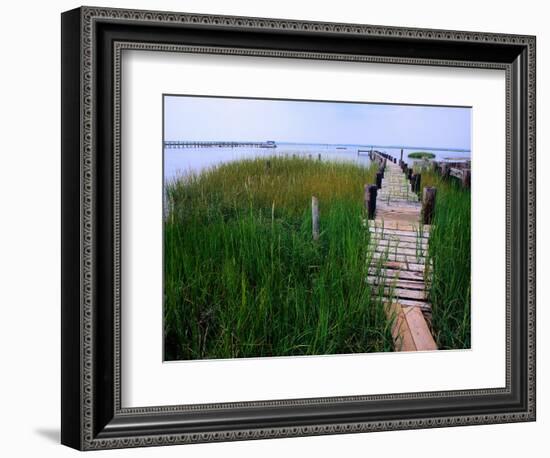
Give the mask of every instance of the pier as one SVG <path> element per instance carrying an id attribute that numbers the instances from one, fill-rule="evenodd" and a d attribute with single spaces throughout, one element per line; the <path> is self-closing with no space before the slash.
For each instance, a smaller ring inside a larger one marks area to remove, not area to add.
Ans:
<path id="1" fill-rule="evenodd" d="M 388 316 L 394 319 L 392 332 L 395 351 L 421 351 L 436 350 L 437 346 L 430 330 L 431 306 L 428 300 L 428 291 L 431 267 L 426 261 L 431 226 L 425 219 L 431 219 L 435 198 L 435 188 L 425 188 L 423 203 L 419 201 L 420 175 L 414 175 L 397 164 L 397 159 L 383 153 L 372 151 L 370 158 L 381 166 L 376 185 L 368 188 L 369 214 L 368 226 L 370 233 L 370 245 L 372 256 L 367 280 L 383 298 L 386 304 Z"/>
<path id="2" fill-rule="evenodd" d="M 276 143 L 272 141 L 260 142 L 245 142 L 223 141 L 164 141 L 164 147 L 172 149 L 189 148 L 213 148 L 211 147 L 230 148 L 244 147 L 253 148 L 276 148 Z"/>

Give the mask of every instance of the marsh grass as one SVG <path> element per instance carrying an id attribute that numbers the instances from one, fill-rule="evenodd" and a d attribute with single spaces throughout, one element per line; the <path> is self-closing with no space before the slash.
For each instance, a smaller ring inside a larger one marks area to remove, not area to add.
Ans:
<path id="1" fill-rule="evenodd" d="M 371 253 L 368 248 L 369 234 L 364 222 L 363 188 L 365 184 L 374 182 L 375 169 L 349 164 L 294 158 L 270 157 L 223 164 L 197 175 L 184 176 L 166 185 L 171 210 L 164 224 L 164 324 L 166 360 L 338 354 L 392 350 L 391 321 L 387 318 L 379 291 L 372 290 L 366 281 Z M 313 242 L 311 231 L 311 198 L 314 194 L 320 201 L 320 239 Z"/>
<path id="2" fill-rule="evenodd" d="M 422 175 L 423 186 L 432 186 L 437 188 L 436 205 L 429 246 L 428 257 L 433 263 L 433 275 L 429 293 L 432 305 L 433 325 L 436 341 L 440 349 L 461 349 L 470 348 L 471 336 L 471 303 L 470 299 L 471 279 L 471 251 L 470 242 L 471 220 L 471 197 L 469 189 L 465 189 L 454 179 L 445 180 L 433 172 L 425 170 Z"/>

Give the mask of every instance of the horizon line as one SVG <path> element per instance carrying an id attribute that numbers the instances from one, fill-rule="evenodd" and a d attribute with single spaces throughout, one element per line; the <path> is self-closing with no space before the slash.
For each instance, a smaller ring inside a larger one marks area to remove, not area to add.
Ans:
<path id="1" fill-rule="evenodd" d="M 419 149 L 435 151 L 469 152 L 471 152 L 471 149 L 450 147 L 436 147 L 408 145 L 381 145 L 366 143 L 328 143 L 324 142 L 320 143 L 312 142 L 299 142 L 285 141 L 263 140 L 247 140 L 241 139 L 239 140 L 163 140 L 163 146 L 170 142 L 208 143 L 262 143 L 273 142 L 276 144 L 299 145 L 340 146 L 352 146 L 370 148 L 402 149 Z"/>

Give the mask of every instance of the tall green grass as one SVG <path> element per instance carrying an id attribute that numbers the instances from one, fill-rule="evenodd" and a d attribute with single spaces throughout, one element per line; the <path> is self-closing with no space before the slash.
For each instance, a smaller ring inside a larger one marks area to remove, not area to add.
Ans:
<path id="1" fill-rule="evenodd" d="M 385 351 L 392 351 L 391 320 L 387 319 L 380 297 L 366 284 L 369 231 L 364 227 L 363 188 L 365 183 L 373 183 L 375 169 L 351 164 L 315 161 L 299 158 L 270 157 L 266 159 L 243 160 L 217 166 L 198 175 L 187 175 L 167 185 L 167 192 L 171 205 L 164 232 L 165 301 L 164 314 L 165 356 L 167 360 L 328 354 Z M 321 234 L 319 241 L 313 241 L 311 231 L 311 195 L 319 197 Z"/>
<path id="2" fill-rule="evenodd" d="M 461 349 L 470 348 L 471 336 L 471 298 L 471 247 L 470 243 L 471 223 L 471 197 L 469 189 L 465 189 L 453 178 L 446 180 L 432 171 L 422 171 L 422 186 L 432 186 L 437 188 L 436 207 L 430 238 L 428 258 L 433 262 L 433 272 L 429 295 L 432 305 L 433 330 L 439 349 Z"/>

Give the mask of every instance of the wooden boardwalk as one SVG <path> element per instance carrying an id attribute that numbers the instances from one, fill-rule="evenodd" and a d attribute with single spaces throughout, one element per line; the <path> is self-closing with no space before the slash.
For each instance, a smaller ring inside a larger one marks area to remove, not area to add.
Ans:
<path id="1" fill-rule="evenodd" d="M 438 349 L 430 331 L 431 306 L 427 299 L 427 282 L 430 277 L 430 266 L 425 264 L 429 240 L 430 225 L 420 225 L 422 206 L 416 193 L 412 192 L 410 184 L 400 166 L 390 161 L 386 161 L 384 177 L 376 199 L 376 216 L 374 220 L 369 220 L 369 230 L 371 234 L 370 248 L 373 252 L 367 281 L 375 287 L 387 305 L 388 315 L 395 319 L 392 331 L 396 351 L 425 351 Z"/>

